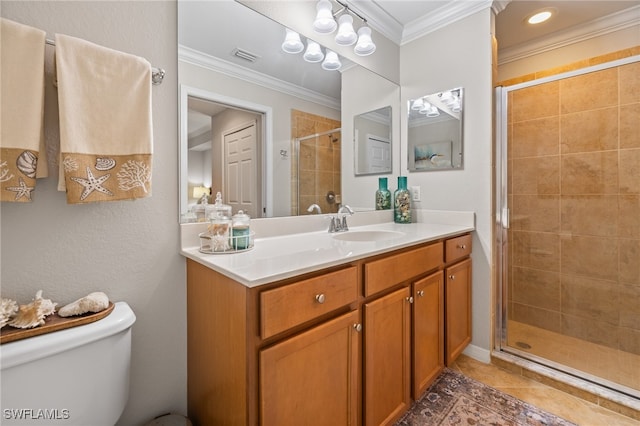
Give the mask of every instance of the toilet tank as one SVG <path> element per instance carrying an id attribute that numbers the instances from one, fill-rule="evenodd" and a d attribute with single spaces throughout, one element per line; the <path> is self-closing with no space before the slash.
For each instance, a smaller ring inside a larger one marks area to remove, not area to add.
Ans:
<path id="1" fill-rule="evenodd" d="M 126 302 L 117 302 L 112 312 L 104 318 L 92 323 L 0 345 L 0 425 L 80 425 L 85 426 L 114 425 L 122 414 L 128 398 L 131 349 L 131 328 L 137 318 Z"/>

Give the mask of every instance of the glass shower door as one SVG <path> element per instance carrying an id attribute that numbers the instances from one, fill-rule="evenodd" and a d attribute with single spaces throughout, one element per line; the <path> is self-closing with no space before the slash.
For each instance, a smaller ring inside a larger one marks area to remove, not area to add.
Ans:
<path id="1" fill-rule="evenodd" d="M 629 395 L 640 398 L 640 235 L 640 58 L 636 57 L 500 89 L 499 115 L 503 120 L 497 131 L 503 142 L 497 149 L 499 169 L 496 200 L 499 264 L 501 274 L 498 341 L 502 350 L 580 377 Z"/>

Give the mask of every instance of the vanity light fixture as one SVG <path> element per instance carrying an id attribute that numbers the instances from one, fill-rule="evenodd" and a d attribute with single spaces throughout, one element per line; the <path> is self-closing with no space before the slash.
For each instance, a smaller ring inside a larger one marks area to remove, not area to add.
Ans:
<path id="1" fill-rule="evenodd" d="M 333 13 L 331 0 L 319 0 L 316 6 L 317 13 L 313 25 L 315 31 L 322 34 L 330 34 L 338 28 L 338 32 L 335 38 L 336 43 L 343 46 L 350 46 L 357 42 L 354 48 L 354 53 L 360 56 L 366 56 L 375 52 L 376 47 L 371 35 L 371 30 L 367 25 L 366 19 L 354 11 L 345 3 L 339 0 L 333 0 L 342 7 L 337 13 Z M 356 33 L 353 26 L 353 16 L 350 15 L 354 15 L 362 21 L 363 25 Z M 336 16 L 342 14 L 338 19 L 339 27 L 334 18 Z"/>
<path id="2" fill-rule="evenodd" d="M 353 18 L 350 14 L 346 14 L 339 17 L 339 27 L 338 32 L 335 38 L 336 43 L 340 45 L 347 46 L 354 44 L 357 40 L 358 36 L 355 31 L 353 25 Z"/>
<path id="3" fill-rule="evenodd" d="M 328 0 L 319 0 L 316 6 L 317 13 L 315 19 L 313 23 L 313 29 L 317 32 L 323 34 L 329 34 L 333 32 L 337 28 L 337 24 L 334 18 L 332 10 L 332 3 Z"/>
<path id="4" fill-rule="evenodd" d="M 371 29 L 367 26 L 362 26 L 358 31 L 358 41 L 354 49 L 355 53 L 360 56 L 367 56 L 375 52 L 376 46 L 373 42 L 371 35 Z"/>
<path id="5" fill-rule="evenodd" d="M 286 33 L 285 39 L 282 45 L 282 50 L 287 53 L 294 54 L 300 53 L 304 48 L 303 44 L 298 33 L 291 30 L 287 28 Z"/>

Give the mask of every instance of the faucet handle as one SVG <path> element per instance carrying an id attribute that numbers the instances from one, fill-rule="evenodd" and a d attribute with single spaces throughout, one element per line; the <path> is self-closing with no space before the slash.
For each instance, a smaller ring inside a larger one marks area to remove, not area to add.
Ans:
<path id="1" fill-rule="evenodd" d="M 342 217 L 341 230 L 344 231 L 348 231 L 347 216 L 345 215 L 343 216 Z"/>
<path id="2" fill-rule="evenodd" d="M 329 220 L 330 221 L 329 226 L 328 232 L 331 233 L 335 233 L 336 231 L 336 221 L 334 217 L 330 217 Z"/>

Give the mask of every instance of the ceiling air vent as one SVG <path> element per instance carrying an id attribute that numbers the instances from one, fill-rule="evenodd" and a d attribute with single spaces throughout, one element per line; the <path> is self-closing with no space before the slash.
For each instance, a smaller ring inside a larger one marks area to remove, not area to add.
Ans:
<path id="1" fill-rule="evenodd" d="M 239 48 L 235 48 L 232 52 L 232 55 L 239 58 L 253 63 L 257 61 L 260 57 L 257 55 L 247 51 Z"/>

